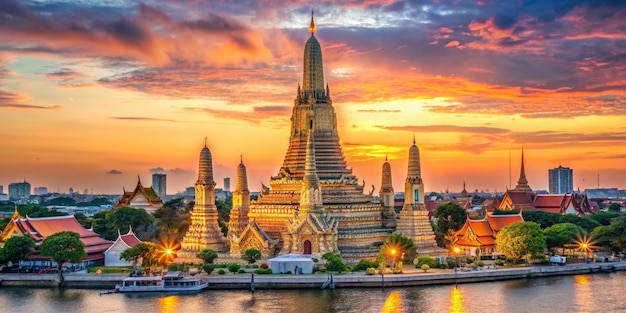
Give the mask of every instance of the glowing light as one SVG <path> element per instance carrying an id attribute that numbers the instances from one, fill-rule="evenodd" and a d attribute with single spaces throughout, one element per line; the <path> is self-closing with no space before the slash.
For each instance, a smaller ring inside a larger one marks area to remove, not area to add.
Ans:
<path id="1" fill-rule="evenodd" d="M 399 291 L 394 291 L 389 294 L 389 295 L 386 300 L 381 311 L 381 312 L 385 313 L 398 312 L 404 312 L 405 310 L 403 304 L 401 295 Z"/>
<path id="2" fill-rule="evenodd" d="M 395 256 L 397 252 L 395 248 L 392 248 L 390 251 L 390 253 L 393 255 L 391 256 Z"/>
<path id="3" fill-rule="evenodd" d="M 158 262 L 163 265 L 168 265 L 169 263 L 173 262 L 176 257 L 176 252 L 180 247 L 180 243 L 176 242 L 171 239 L 165 239 L 161 238 L 158 248 L 158 258 L 159 256 Z"/>
<path id="4" fill-rule="evenodd" d="M 458 254 L 457 255 L 459 254 L 461 249 L 459 247 L 455 247 L 453 248 L 454 254 Z"/>
<path id="5" fill-rule="evenodd" d="M 468 312 L 465 306 L 464 294 L 463 293 L 460 289 L 456 288 L 455 288 L 451 290 L 450 301 L 450 305 L 449 312 L 459 313 L 464 312 Z"/>
<path id="6" fill-rule="evenodd" d="M 179 304 L 179 297 L 177 296 L 169 296 L 165 297 L 158 297 L 159 312 L 165 313 L 176 312 Z"/>

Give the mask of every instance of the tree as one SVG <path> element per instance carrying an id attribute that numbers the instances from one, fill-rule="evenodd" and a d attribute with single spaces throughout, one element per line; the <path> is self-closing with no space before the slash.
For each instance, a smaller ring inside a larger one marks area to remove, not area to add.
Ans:
<path id="1" fill-rule="evenodd" d="M 595 220 L 588 217 L 579 216 L 572 214 L 565 214 L 560 216 L 559 223 L 571 223 L 579 226 L 583 228 L 588 233 L 592 232 L 594 228 L 600 226 L 600 223 Z"/>
<path id="2" fill-rule="evenodd" d="M 13 263 L 17 263 L 21 260 L 23 260 L 26 255 L 34 251 L 35 245 L 35 241 L 31 237 L 27 236 L 15 236 L 6 240 L 2 249 L 2 257 L 3 261 L 9 261 Z"/>
<path id="3" fill-rule="evenodd" d="M 257 260 L 261 259 L 262 256 L 260 251 L 254 248 L 250 248 L 250 249 L 245 250 L 241 257 L 244 260 L 251 264 L 255 263 Z"/>
<path id="4" fill-rule="evenodd" d="M 544 229 L 560 222 L 561 214 L 550 213 L 538 211 L 532 211 L 529 210 L 521 212 L 525 222 L 534 222 L 540 225 L 541 228 Z"/>
<path id="5" fill-rule="evenodd" d="M 528 257 L 536 257 L 542 255 L 546 247 L 546 238 L 539 224 L 532 222 L 515 222 L 516 223 L 503 227 L 497 235 L 496 238 L 496 246 L 498 251 L 504 254 L 508 257 L 518 260 L 521 258 L 525 258 L 528 263 Z"/>
<path id="6" fill-rule="evenodd" d="M 339 253 L 329 252 L 323 255 L 322 254 L 322 259 L 326 260 L 325 266 L 328 271 L 332 271 L 343 272 L 347 271 L 348 269 L 347 265 L 343 262 L 341 255 Z"/>
<path id="7" fill-rule="evenodd" d="M 438 230 L 436 234 L 438 241 L 438 246 L 445 247 L 451 244 L 449 235 L 453 232 L 459 230 L 465 223 L 467 219 L 467 211 L 457 204 L 452 202 L 450 202 L 437 206 L 433 214 L 436 219 L 436 223 Z"/>
<path id="8" fill-rule="evenodd" d="M 185 210 L 184 198 L 175 198 L 167 202 L 153 214 L 157 220 L 157 224 L 160 229 L 160 233 L 168 238 L 172 238 L 179 242 L 183 238 L 188 229 L 191 222 L 190 215 Z"/>
<path id="9" fill-rule="evenodd" d="M 546 242 L 548 249 L 552 250 L 554 248 L 562 248 L 566 244 L 571 243 L 575 241 L 575 239 L 580 238 L 584 231 L 581 227 L 571 223 L 558 223 L 560 224 L 555 224 L 543 230 L 546 237 Z"/>
<path id="10" fill-rule="evenodd" d="M 230 217 L 230 212 L 232 208 L 232 196 L 228 196 L 223 200 L 216 199 L 215 204 L 217 208 L 218 214 L 218 220 L 224 222 L 228 222 Z"/>
<path id="11" fill-rule="evenodd" d="M 595 228 L 591 233 L 592 238 L 594 238 L 594 242 L 596 245 L 609 246 L 613 251 L 618 252 L 623 251 L 626 247 L 626 215 L 622 215 L 617 218 L 613 219 L 610 225 L 606 226 L 600 226 Z"/>
<path id="12" fill-rule="evenodd" d="M 607 212 L 601 211 L 596 213 L 589 216 L 589 218 L 590 218 L 596 221 L 601 225 L 606 226 L 610 225 L 612 220 L 620 216 L 622 214 L 618 212 Z"/>
<path id="13" fill-rule="evenodd" d="M 383 251 L 384 255 L 391 259 L 394 259 L 398 261 L 402 260 L 408 262 L 412 262 L 415 258 L 417 254 L 417 246 L 411 238 L 405 236 L 400 233 L 393 233 L 388 236 L 385 242 L 381 247 L 381 251 Z M 394 255 L 392 255 L 392 251 L 395 251 Z"/>
<path id="14" fill-rule="evenodd" d="M 154 218 L 144 210 L 127 207 L 122 207 L 108 211 L 96 213 L 93 220 L 93 230 L 107 240 L 115 240 L 118 235 L 118 231 L 124 233 L 128 231 L 131 227 L 140 239 L 145 240 L 153 240 L 157 238 L 160 233 L 151 228 L 154 224 L 153 222 Z"/>
<path id="15" fill-rule="evenodd" d="M 123 259 L 127 261 L 132 262 L 133 266 L 137 265 L 140 258 L 142 260 L 141 265 L 145 268 L 148 273 L 151 272 L 152 266 L 157 263 L 158 259 L 158 255 L 157 248 L 155 244 L 151 242 L 143 242 L 123 251 L 120 255 L 120 259 Z"/>
<path id="16" fill-rule="evenodd" d="M 608 211 L 613 212 L 619 212 L 621 211 L 621 207 L 619 203 L 611 203 L 608 208 Z"/>
<path id="17" fill-rule="evenodd" d="M 197 254 L 196 257 L 202 260 L 203 260 L 204 263 L 212 264 L 214 261 L 218 256 L 217 252 L 213 250 L 209 249 L 204 249 Z"/>
<path id="18" fill-rule="evenodd" d="M 59 276 L 61 286 L 63 283 L 62 264 L 66 262 L 77 263 L 81 262 L 86 256 L 85 246 L 80 239 L 80 235 L 78 233 L 69 231 L 65 231 L 53 234 L 44 239 L 40 246 L 40 253 L 45 256 L 48 256 L 51 260 L 56 262 Z"/>

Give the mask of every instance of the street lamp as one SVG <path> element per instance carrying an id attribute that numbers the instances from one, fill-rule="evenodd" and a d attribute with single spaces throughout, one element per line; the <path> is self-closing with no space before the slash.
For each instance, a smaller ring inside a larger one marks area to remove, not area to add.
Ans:
<path id="1" fill-rule="evenodd" d="M 584 242 L 582 243 L 581 244 L 581 250 L 583 250 L 585 254 L 585 263 L 588 263 L 588 251 L 589 247 L 588 243 Z"/>
<path id="2" fill-rule="evenodd" d="M 453 248 L 453 250 L 455 257 L 455 288 L 458 288 L 457 267 L 458 269 L 458 256 L 460 253 L 460 248 L 457 246 Z"/>
<path id="3" fill-rule="evenodd" d="M 392 272 L 393 270 L 395 274 L 395 266 L 396 268 L 395 257 L 397 252 L 395 248 L 391 248 L 390 253 L 392 256 Z"/>

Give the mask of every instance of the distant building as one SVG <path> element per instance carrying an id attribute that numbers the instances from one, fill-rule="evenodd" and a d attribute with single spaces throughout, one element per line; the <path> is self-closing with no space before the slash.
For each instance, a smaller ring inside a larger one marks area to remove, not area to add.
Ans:
<path id="1" fill-rule="evenodd" d="M 72 187 L 69 188 L 69 193 L 70 195 L 74 194 L 74 191 Z"/>
<path id="2" fill-rule="evenodd" d="M 104 266 L 129 266 L 133 265 L 133 263 L 120 258 L 120 256 L 125 250 L 133 247 L 143 242 L 136 237 L 131 228 L 127 234 L 121 235 L 118 229 L 118 237 L 114 243 L 104 252 Z M 137 265 L 141 265 L 140 261 Z"/>
<path id="3" fill-rule="evenodd" d="M 550 169 L 549 172 L 549 193 L 554 194 L 558 194 L 573 193 L 573 170 L 567 167 L 558 166 L 558 168 Z"/>
<path id="4" fill-rule="evenodd" d="M 156 193 L 151 187 L 143 187 L 139 178 L 135 189 L 132 191 L 125 191 L 115 206 L 115 208 L 123 207 L 127 207 L 138 208 L 143 209 L 150 213 L 155 211 L 163 206 L 163 202 Z"/>
<path id="5" fill-rule="evenodd" d="M 44 195 L 48 193 L 48 191 L 47 187 L 35 187 L 34 190 L 34 194 L 40 196 L 40 195 Z"/>
<path id="6" fill-rule="evenodd" d="M 162 198 L 166 196 L 166 174 L 161 174 L 157 173 L 152 175 L 152 189 L 156 192 L 158 196 Z"/>
<path id="7" fill-rule="evenodd" d="M 26 199 L 30 197 L 31 193 L 31 184 L 25 181 L 24 182 L 14 183 L 9 184 L 9 197 L 11 200 L 15 200 Z"/>
<path id="8" fill-rule="evenodd" d="M 229 192 L 230 192 L 230 179 L 231 178 L 227 177 L 225 178 L 224 179 L 224 191 Z"/>
<path id="9" fill-rule="evenodd" d="M 0 185 L 0 194 L 1 194 L 5 193 L 3 191 L 4 186 Z"/>

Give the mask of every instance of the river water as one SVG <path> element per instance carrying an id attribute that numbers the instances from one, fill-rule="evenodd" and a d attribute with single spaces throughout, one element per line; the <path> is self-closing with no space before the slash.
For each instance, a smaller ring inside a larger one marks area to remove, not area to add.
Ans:
<path id="1" fill-rule="evenodd" d="M 55 313 L 138 312 L 143 313 L 160 312 L 164 313 L 179 312 L 189 313 L 202 312 L 218 313 L 239 312 L 356 312 L 360 313 L 375 312 L 534 312 L 626 312 L 626 271 L 617 273 L 539 278 L 497 282 L 462 284 L 456 290 L 454 285 L 375 289 L 297 290 L 258 290 L 253 294 L 248 291 L 219 291 L 209 290 L 193 295 L 132 295 L 118 294 L 98 295 L 101 290 L 87 289 L 30 288 L 0 287 L 0 312 L 23 313 Z"/>

